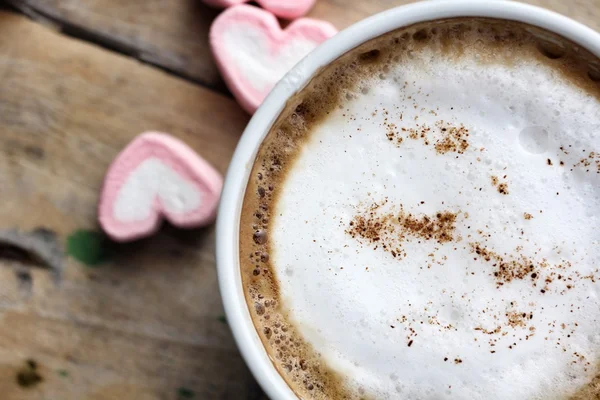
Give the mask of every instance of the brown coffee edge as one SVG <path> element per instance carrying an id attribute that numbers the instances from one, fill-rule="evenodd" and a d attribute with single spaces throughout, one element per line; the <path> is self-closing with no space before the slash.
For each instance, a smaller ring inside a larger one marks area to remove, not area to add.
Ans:
<path id="1" fill-rule="evenodd" d="M 596 375 L 592 378 L 590 382 L 578 389 L 574 395 L 569 398 L 569 400 L 600 400 L 600 363 L 599 361 L 595 367 Z"/>
<path id="2" fill-rule="evenodd" d="M 423 23 L 399 29 L 367 42 L 340 57 L 333 63 L 321 69 L 299 93 L 291 97 L 260 147 L 245 192 L 240 223 L 240 264 L 245 297 L 256 329 L 275 367 L 293 391 L 301 398 L 324 399 L 366 399 L 368 395 L 356 391 L 344 378 L 325 363 L 320 354 L 305 340 L 293 321 L 288 317 L 289 312 L 281 298 L 276 268 L 272 265 L 273 253 L 268 234 L 273 228 L 273 213 L 280 194 L 278 187 L 283 183 L 298 157 L 303 143 L 310 138 L 311 131 L 335 109 L 346 103 L 345 94 L 358 91 L 363 81 L 367 81 L 380 74 L 386 64 L 402 62 L 395 58 L 431 44 L 432 36 L 440 35 L 437 44 L 446 56 L 451 53 L 459 59 L 462 55 L 461 47 L 454 42 L 470 34 L 482 35 L 486 32 L 473 32 L 479 29 L 488 29 L 488 42 L 483 47 L 490 52 L 480 59 L 481 63 L 513 63 L 514 52 L 496 52 L 497 48 L 508 49 L 511 43 L 527 57 L 551 66 L 572 84 L 600 100 L 600 72 L 596 80 L 596 69 L 600 71 L 600 60 L 585 49 L 553 33 L 525 24 L 495 19 L 473 18 L 458 18 Z M 579 390 L 572 400 L 600 399 L 600 363 L 597 375 L 590 383 Z M 412 45 L 400 51 L 395 46 Z M 265 236 L 257 235 L 257 231 L 266 232 Z"/>

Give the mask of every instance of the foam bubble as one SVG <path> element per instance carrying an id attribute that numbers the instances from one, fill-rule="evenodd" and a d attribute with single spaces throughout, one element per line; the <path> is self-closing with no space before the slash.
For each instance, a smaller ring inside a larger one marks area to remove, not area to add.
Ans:
<path id="1" fill-rule="evenodd" d="M 542 154 L 548 150 L 549 143 L 549 139 L 548 132 L 543 127 L 539 126 L 530 126 L 525 128 L 520 132 L 519 137 L 519 141 L 524 150 L 532 154 Z"/>

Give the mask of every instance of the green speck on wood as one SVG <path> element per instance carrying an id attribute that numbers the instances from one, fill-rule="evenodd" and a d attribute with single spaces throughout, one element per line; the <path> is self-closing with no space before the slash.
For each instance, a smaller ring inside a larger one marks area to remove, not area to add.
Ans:
<path id="1" fill-rule="evenodd" d="M 64 370 L 57 370 L 58 374 L 62 377 L 68 377 L 68 371 Z"/>
<path id="2" fill-rule="evenodd" d="M 221 315 L 217 317 L 218 321 L 219 321 L 224 324 L 227 324 L 227 321 L 225 315 Z"/>
<path id="3" fill-rule="evenodd" d="M 191 390 L 184 387 L 180 387 L 177 392 L 179 397 L 182 399 L 191 399 L 195 397 L 195 395 L 194 391 Z"/>
<path id="4" fill-rule="evenodd" d="M 108 238 L 100 232 L 85 230 L 77 230 L 70 235 L 67 240 L 67 253 L 72 257 L 84 264 L 88 266 L 97 266 L 104 262 L 108 261 L 111 255 L 111 246 L 112 244 Z"/>

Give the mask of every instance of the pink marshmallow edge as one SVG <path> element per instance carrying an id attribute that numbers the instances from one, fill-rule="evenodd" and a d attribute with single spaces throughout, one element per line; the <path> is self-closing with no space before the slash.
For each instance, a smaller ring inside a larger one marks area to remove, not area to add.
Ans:
<path id="1" fill-rule="evenodd" d="M 220 174 L 207 162 L 183 142 L 169 135 L 156 132 L 148 132 L 140 135 L 135 139 L 121 152 L 117 156 L 109 168 L 103 186 L 99 203 L 99 221 L 102 227 L 111 238 L 118 241 L 128 241 L 147 236 L 158 230 L 163 217 L 176 226 L 183 228 L 189 228 L 203 226 L 213 221 L 216 215 L 216 211 L 223 182 Z M 184 214 L 171 214 L 164 209 L 158 196 L 154 199 L 150 215 L 146 220 L 131 222 L 123 222 L 115 219 L 113 207 L 121 189 L 132 172 L 144 161 L 151 157 L 157 158 L 171 168 L 182 177 L 193 184 L 200 192 L 203 198 L 201 206 L 197 209 Z"/>
<path id="2" fill-rule="evenodd" d="M 266 10 L 284 19 L 293 19 L 298 18 L 306 14 L 315 4 L 316 0 L 289 0 L 285 1 L 279 0 L 257 0 L 258 4 Z M 249 0 L 204 0 L 204 3 L 210 6 L 220 8 L 225 8 L 248 2 Z"/>
<path id="3" fill-rule="evenodd" d="M 282 30 L 275 16 L 268 12 L 252 6 L 240 5 L 228 9 L 216 18 L 210 30 L 210 45 L 218 67 L 226 84 L 238 102 L 248 113 L 253 114 L 268 94 L 271 88 L 266 92 L 256 91 L 243 75 L 239 67 L 228 53 L 222 41 L 223 35 L 231 24 L 235 24 L 239 22 L 249 22 L 265 32 L 270 41 L 271 51 L 277 52 L 287 43 L 297 37 L 307 38 L 317 43 L 321 43 L 337 33 L 337 29 L 328 22 L 307 18 L 298 19 L 290 24 L 286 29 Z"/>
<path id="4" fill-rule="evenodd" d="M 270 0 L 258 0 L 258 2 L 263 8 L 284 19 L 294 19 L 302 16 L 309 12 L 314 5 L 316 0 L 296 0 L 292 1 Z"/>

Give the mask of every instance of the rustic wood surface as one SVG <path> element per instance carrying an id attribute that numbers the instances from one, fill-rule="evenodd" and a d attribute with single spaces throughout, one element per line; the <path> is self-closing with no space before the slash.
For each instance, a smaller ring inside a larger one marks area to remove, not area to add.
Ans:
<path id="1" fill-rule="evenodd" d="M 223 172 L 248 118 L 226 93 L 211 57 L 207 41 L 209 23 L 218 12 L 202 5 L 200 0 L 5 0 L 13 11 L 0 11 L 0 276 L 0 400 L 144 400 L 221 399 L 246 400 L 265 399 L 241 359 L 225 322 L 216 282 L 213 227 L 185 232 L 166 227 L 156 236 L 131 245 L 112 246 L 107 262 L 91 268 L 62 253 L 68 237 L 78 230 L 96 231 L 96 203 L 102 179 L 110 160 L 138 133 L 148 129 L 165 131 L 183 139 Z M 340 29 L 371 14 L 409 1 L 401 0 L 320 0 L 310 15 L 331 21 Z M 596 29 L 600 29 L 600 0 L 527 0 L 573 17 Z"/>
<path id="2" fill-rule="evenodd" d="M 181 76 L 210 87 L 222 90 L 223 86 L 211 56 L 207 41 L 210 22 L 218 12 L 202 4 L 202 0 L 130 0 L 126 1 L 106 0 L 5 0 L 33 18 L 53 25 L 65 32 L 129 54 L 143 61 L 171 71 Z M 408 0 L 320 0 L 308 16 L 329 20 L 340 30 L 365 17 L 392 7 L 413 2 Z M 600 0 L 525 0 L 525 2 L 543 6 L 572 17 L 596 29 L 600 29 Z"/>
<path id="3" fill-rule="evenodd" d="M 212 228 L 187 232 L 165 229 L 158 236 L 132 245 L 119 246 L 108 263 L 91 269 L 67 256 L 58 279 L 52 271 L 18 260 L 0 260 L 0 398 L 8 400 L 33 399 L 53 400 L 184 399 L 254 399 L 260 394 L 243 361 L 222 318 L 223 313 L 217 286 L 214 256 L 214 233 Z M 41 246 L 57 244 L 62 250 L 69 234 L 79 229 L 96 230 L 96 203 L 105 170 L 118 151 L 139 132 L 152 128 L 175 134 L 200 152 L 223 173 L 248 118 L 231 99 L 175 78 L 136 61 L 66 37 L 15 14 L 0 11 L 0 237 L 14 237 L 17 228 L 23 238 L 40 236 Z M 26 389 L 17 383 L 17 375 L 27 369 L 26 360 L 33 360 L 43 381 Z"/>

